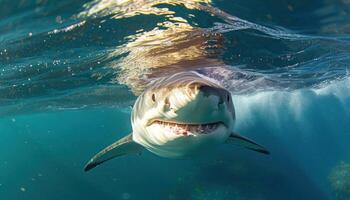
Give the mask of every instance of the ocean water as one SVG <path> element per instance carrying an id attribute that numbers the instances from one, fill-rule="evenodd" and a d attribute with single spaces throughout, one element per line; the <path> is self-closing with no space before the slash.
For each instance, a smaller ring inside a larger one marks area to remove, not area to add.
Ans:
<path id="1" fill-rule="evenodd" d="M 350 198 L 350 28 L 350 2 L 346 0 L 288 0 L 282 1 L 234 0 L 196 0 L 192 1 L 158 0 L 153 1 L 141 0 L 48 1 L 44 0 L 13 1 L 1 0 L 0 7 L 0 200 L 113 199 L 225 200 L 324 199 L 346 200 Z M 229 145 L 223 145 L 209 154 L 190 159 L 178 160 L 161 158 L 149 152 L 112 160 L 88 172 L 83 171 L 85 163 L 97 152 L 109 144 L 131 132 L 130 118 L 133 102 L 152 80 L 178 72 L 193 70 L 215 79 L 231 91 L 237 118 L 234 130 L 251 138 L 268 148 L 272 154 L 267 156 Z"/>

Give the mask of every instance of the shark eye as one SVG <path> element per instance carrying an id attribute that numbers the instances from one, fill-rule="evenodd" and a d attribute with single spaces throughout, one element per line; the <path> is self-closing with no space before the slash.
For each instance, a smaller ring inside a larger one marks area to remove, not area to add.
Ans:
<path id="1" fill-rule="evenodd" d="M 155 102 L 156 101 L 155 96 L 155 94 L 152 94 L 152 101 Z"/>
<path id="2" fill-rule="evenodd" d="M 231 101 L 230 100 L 230 95 L 228 93 L 227 98 L 227 102 Z"/>

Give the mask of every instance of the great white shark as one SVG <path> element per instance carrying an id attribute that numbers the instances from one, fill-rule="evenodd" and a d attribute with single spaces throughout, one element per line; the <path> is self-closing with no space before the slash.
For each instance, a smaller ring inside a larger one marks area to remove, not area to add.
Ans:
<path id="1" fill-rule="evenodd" d="M 269 154 L 269 151 L 252 140 L 245 137 L 233 131 L 236 117 L 234 105 L 232 99 L 231 93 L 222 86 L 216 81 L 212 79 L 193 71 L 187 71 L 160 78 L 154 81 L 137 99 L 133 107 L 131 118 L 132 132 L 104 149 L 92 158 L 85 167 L 85 172 L 113 158 L 130 154 L 136 154 L 141 152 L 147 150 L 161 157 L 174 158 L 184 158 L 193 156 L 214 147 L 224 143 L 232 143 L 263 154 Z"/>

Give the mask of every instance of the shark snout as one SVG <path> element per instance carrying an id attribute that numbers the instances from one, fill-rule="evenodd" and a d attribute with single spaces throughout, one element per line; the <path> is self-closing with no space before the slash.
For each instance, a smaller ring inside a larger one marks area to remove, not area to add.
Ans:
<path id="1" fill-rule="evenodd" d="M 184 107 L 191 107 L 195 111 L 201 110 L 206 107 L 211 109 L 216 110 L 223 106 L 227 101 L 229 97 L 229 93 L 225 90 L 221 88 L 205 85 L 198 84 L 194 84 L 179 92 L 172 92 L 167 96 L 163 100 L 162 104 L 164 112 L 172 110 L 174 113 Z"/>
<path id="2" fill-rule="evenodd" d="M 218 99 L 214 102 L 216 102 L 217 106 L 219 106 L 223 104 L 228 101 L 229 101 L 230 95 L 226 90 L 220 88 L 204 85 L 199 87 L 200 93 L 204 96 L 202 97 L 208 98 L 212 97 L 212 99 Z"/>

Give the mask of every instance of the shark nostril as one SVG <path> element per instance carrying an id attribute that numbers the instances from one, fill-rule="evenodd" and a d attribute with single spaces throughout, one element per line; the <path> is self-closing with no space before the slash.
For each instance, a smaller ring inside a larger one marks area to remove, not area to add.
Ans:
<path id="1" fill-rule="evenodd" d="M 168 98 L 165 98 L 165 104 L 169 106 L 170 106 L 170 102 Z"/>
<path id="2" fill-rule="evenodd" d="M 171 108 L 170 105 L 171 107 L 170 102 L 168 98 L 165 98 L 164 103 L 166 109 L 171 109 Z"/>

